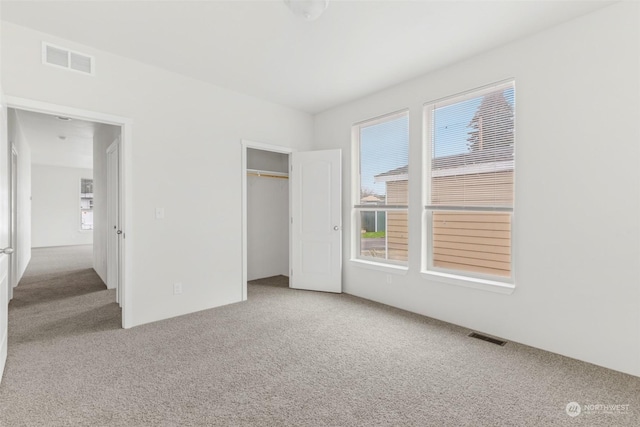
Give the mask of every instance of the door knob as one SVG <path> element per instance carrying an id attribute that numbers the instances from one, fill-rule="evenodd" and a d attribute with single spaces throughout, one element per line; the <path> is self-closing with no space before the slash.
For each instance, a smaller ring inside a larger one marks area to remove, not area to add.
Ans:
<path id="1" fill-rule="evenodd" d="M 119 235 L 122 234 L 122 230 L 117 230 L 116 233 L 117 234 Z"/>
<path id="2" fill-rule="evenodd" d="M 14 249 L 10 247 L 6 247 L 8 248 L 0 249 L 0 254 L 5 254 L 9 255 L 13 253 L 14 253 Z"/>
<path id="3" fill-rule="evenodd" d="M 334 225 L 333 230 L 338 231 L 339 230 L 339 226 L 335 226 Z"/>

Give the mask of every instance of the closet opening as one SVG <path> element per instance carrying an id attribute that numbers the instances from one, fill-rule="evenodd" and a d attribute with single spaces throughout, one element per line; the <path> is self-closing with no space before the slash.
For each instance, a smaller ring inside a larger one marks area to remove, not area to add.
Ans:
<path id="1" fill-rule="evenodd" d="M 288 287 L 290 271 L 290 225 L 291 221 L 290 204 L 290 188 L 289 177 L 291 148 L 281 147 L 243 141 L 243 267 L 242 300 L 247 300 L 247 282 L 276 286 Z"/>

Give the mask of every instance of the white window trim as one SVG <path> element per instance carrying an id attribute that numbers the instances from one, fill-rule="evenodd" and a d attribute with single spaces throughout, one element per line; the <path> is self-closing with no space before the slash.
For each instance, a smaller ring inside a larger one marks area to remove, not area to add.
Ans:
<path id="1" fill-rule="evenodd" d="M 372 261 L 368 259 L 360 258 L 351 258 L 350 261 L 354 265 L 358 267 L 373 270 L 380 271 L 386 273 L 401 275 L 406 275 L 408 272 L 408 266 L 404 265 L 397 265 L 385 262 L 386 263 L 380 262 Z"/>
<path id="2" fill-rule="evenodd" d="M 475 289 L 497 293 L 504 294 L 512 294 L 515 289 L 515 285 L 513 284 L 483 279 L 467 276 L 462 276 L 443 272 L 431 271 L 421 271 L 421 274 L 424 279 L 430 280 L 441 283 Z"/>
<path id="3" fill-rule="evenodd" d="M 387 208 L 383 205 L 372 205 L 371 208 L 356 208 L 360 201 L 359 197 L 360 193 L 360 131 L 361 125 L 365 124 L 371 126 L 395 119 L 411 113 L 408 108 L 397 111 L 357 122 L 352 125 L 352 136 L 351 141 L 352 145 L 351 168 L 351 192 L 352 196 L 351 205 L 351 252 L 350 261 L 360 267 L 381 271 L 388 273 L 403 274 L 407 274 L 409 262 L 403 263 L 390 260 L 382 260 L 378 258 L 360 256 L 360 239 L 357 237 L 360 232 L 360 225 L 359 212 L 371 210 L 397 210 L 399 209 Z M 406 210 L 408 216 L 409 210 L 408 204 Z"/>
<path id="4" fill-rule="evenodd" d="M 421 232 L 421 276 L 425 279 L 447 284 L 510 295 L 515 289 L 516 266 L 513 251 L 515 244 L 514 232 L 511 236 L 511 276 L 503 279 L 496 276 L 485 275 L 478 273 L 438 268 L 433 268 L 431 255 L 432 251 L 432 229 L 429 223 L 431 212 L 425 206 L 430 205 L 431 195 L 431 185 L 429 184 L 431 176 L 431 150 L 432 146 L 431 133 L 433 126 L 433 113 L 434 109 L 471 99 L 501 88 L 515 87 L 515 79 L 510 79 L 426 103 L 423 106 L 423 121 L 422 150 L 423 156 L 421 176 L 423 191 Z M 515 207 L 512 212 L 511 224 L 513 231 L 515 220 Z"/>

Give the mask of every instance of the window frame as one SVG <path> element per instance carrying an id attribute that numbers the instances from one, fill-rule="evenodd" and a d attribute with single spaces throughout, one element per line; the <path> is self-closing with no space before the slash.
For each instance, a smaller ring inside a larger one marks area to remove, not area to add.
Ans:
<path id="1" fill-rule="evenodd" d="M 514 143 L 514 199 L 513 208 L 508 210 L 479 207 L 479 210 L 510 213 L 511 219 L 510 251 L 511 259 L 510 277 L 504 277 L 470 271 L 450 269 L 441 267 L 435 267 L 433 257 L 433 212 L 438 210 L 429 208 L 431 201 L 431 175 L 433 144 L 433 113 L 436 107 L 440 108 L 483 96 L 489 93 L 503 88 L 516 87 L 514 78 L 505 80 L 442 98 L 427 102 L 423 104 L 422 167 L 421 175 L 422 191 L 421 240 L 421 274 L 423 278 L 443 283 L 456 285 L 506 294 L 511 294 L 515 288 L 516 269 L 514 253 L 515 241 L 515 235 L 514 231 L 516 222 L 515 207 L 515 175 L 516 165 L 515 152 L 516 148 Z M 472 207 L 457 206 L 459 211 L 467 210 L 473 211 Z M 514 108 L 514 133 L 516 128 L 516 112 Z"/>
<path id="2" fill-rule="evenodd" d="M 410 200 L 407 196 L 407 207 L 377 205 L 365 206 L 360 203 L 361 186 L 360 177 L 360 149 L 361 145 L 360 132 L 363 125 L 372 126 L 390 121 L 405 116 L 410 120 L 410 111 L 407 107 L 406 108 L 357 122 L 352 125 L 352 164 L 351 219 L 351 252 L 350 261 L 361 267 L 397 274 L 406 274 L 409 267 L 409 261 L 399 261 L 361 255 L 361 240 L 360 236 L 361 226 L 361 212 L 371 211 L 376 212 L 406 212 L 408 223 Z M 408 192 L 411 185 L 408 181 Z M 411 142 L 409 137 L 409 148 Z"/>

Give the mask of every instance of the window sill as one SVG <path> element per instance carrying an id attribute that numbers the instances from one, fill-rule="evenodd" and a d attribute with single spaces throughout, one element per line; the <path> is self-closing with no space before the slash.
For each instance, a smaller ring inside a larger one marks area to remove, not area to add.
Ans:
<path id="1" fill-rule="evenodd" d="M 513 284 L 489 280 L 469 277 L 445 273 L 430 271 L 422 271 L 421 274 L 423 278 L 442 283 L 455 285 L 469 288 L 503 294 L 512 294 L 515 289 L 515 285 Z"/>
<path id="2" fill-rule="evenodd" d="M 365 260 L 359 259 L 351 259 L 350 261 L 355 265 L 362 268 L 380 271 L 388 273 L 402 275 L 406 275 L 408 271 L 408 267 L 406 266 L 396 265 Z"/>

